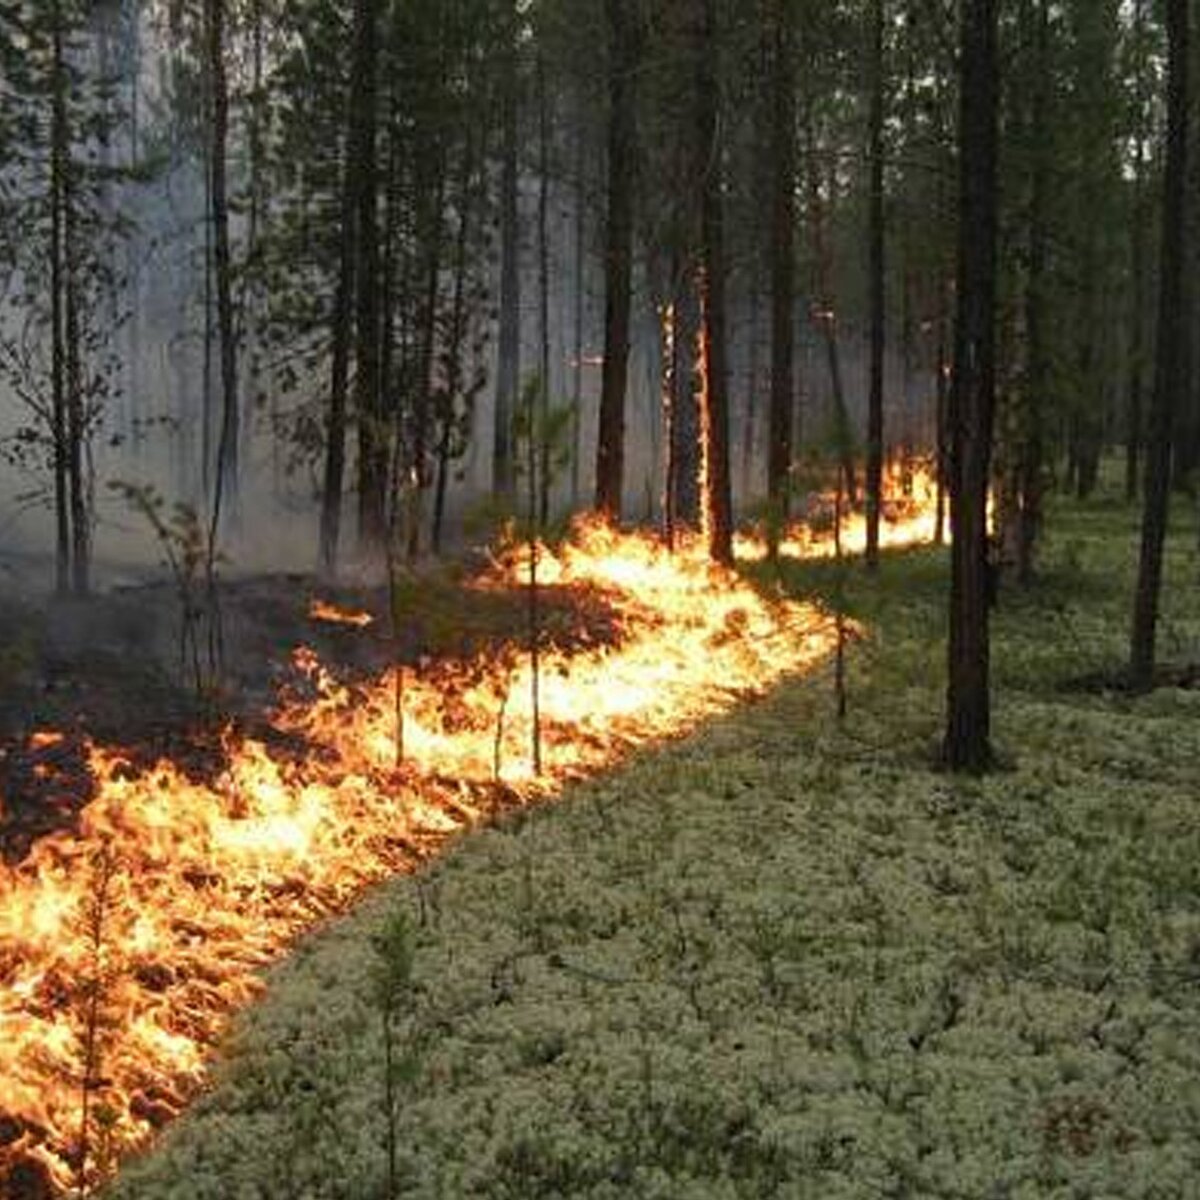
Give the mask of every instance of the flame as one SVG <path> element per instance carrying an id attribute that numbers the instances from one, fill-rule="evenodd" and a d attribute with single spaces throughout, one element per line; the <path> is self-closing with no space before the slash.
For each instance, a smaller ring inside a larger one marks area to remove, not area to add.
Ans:
<path id="1" fill-rule="evenodd" d="M 878 542 L 883 549 L 895 549 L 934 542 L 937 530 L 936 477 L 931 466 L 918 462 L 893 461 L 885 464 L 882 483 L 883 498 Z M 788 527 L 779 543 L 779 555 L 798 558 L 833 558 L 837 552 L 832 524 L 833 500 L 829 494 L 818 498 L 818 507 L 828 511 L 829 522 L 797 521 Z M 865 552 L 867 539 L 866 516 L 861 510 L 843 513 L 841 531 L 842 552 L 850 556 Z M 741 534 L 734 540 L 737 557 L 750 561 L 762 560 L 768 553 L 766 538 L 756 534 Z"/>
<path id="2" fill-rule="evenodd" d="M 319 598 L 313 598 L 307 613 L 312 620 L 361 628 L 365 628 L 375 621 L 373 615 L 364 611 L 344 609 Z"/>
<path id="3" fill-rule="evenodd" d="M 583 523 L 562 550 L 539 547 L 539 573 L 546 587 L 585 587 L 601 593 L 615 614 L 617 643 L 567 654 L 542 646 L 540 686 L 542 773 L 533 770 L 530 656 L 513 648 L 470 664 L 386 674 L 364 685 L 341 680 L 308 649 L 297 650 L 294 662 L 308 685 L 279 704 L 277 727 L 308 740 L 313 750 L 301 760 L 279 761 L 257 740 L 227 736 L 227 767 L 218 779 L 197 783 L 168 760 L 136 773 L 117 750 L 92 745 L 87 752 L 96 791 L 73 829 L 45 836 L 17 866 L 0 865 L 0 1194 L 34 1171 L 44 1192 L 93 1187 L 185 1105 L 203 1081 L 206 1055 L 233 1012 L 261 990 L 259 971 L 318 918 L 347 904 L 371 882 L 408 867 L 497 802 L 519 803 L 547 795 L 571 778 L 603 768 L 639 745 L 677 734 L 828 654 L 835 636 L 831 619 L 811 606 L 763 596 L 736 575 L 708 564 L 699 539 L 686 540 L 669 554 L 655 539 Z M 474 586 L 509 589 L 526 577 L 529 550 L 511 546 Z M 403 699 L 403 764 L 396 767 L 396 695 Z"/>
<path id="4" fill-rule="evenodd" d="M 58 731 L 44 730 L 33 731 L 29 737 L 28 742 L 30 748 L 36 750 L 46 749 L 62 744 L 65 739 L 64 734 Z"/>

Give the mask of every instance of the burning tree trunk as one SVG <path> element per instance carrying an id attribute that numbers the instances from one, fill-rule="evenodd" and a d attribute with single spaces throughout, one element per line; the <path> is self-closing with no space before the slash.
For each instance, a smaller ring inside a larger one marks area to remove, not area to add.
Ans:
<path id="1" fill-rule="evenodd" d="M 1130 656 L 1130 680 L 1135 689 L 1148 690 L 1153 684 L 1156 632 L 1171 479 L 1173 427 L 1186 384 L 1183 274 L 1189 87 L 1189 10 L 1187 0 L 1167 0 L 1168 63 L 1167 86 L 1168 115 L 1166 171 L 1164 187 L 1157 354 L 1154 387 L 1148 419 L 1145 448 L 1144 510 L 1138 580 L 1134 606 Z"/>
<path id="2" fill-rule="evenodd" d="M 613 520 L 620 517 L 624 482 L 624 428 L 630 331 L 633 219 L 633 170 L 636 152 L 636 95 L 634 75 L 638 54 L 637 19 L 627 0 L 605 0 L 610 35 L 609 92 L 607 237 L 606 260 L 605 342 L 597 445 L 595 506 L 600 513 Z"/>
<path id="3" fill-rule="evenodd" d="M 732 503 L 730 474 L 724 244 L 723 177 L 722 149 L 720 142 L 720 100 L 717 68 L 718 40 L 716 0 L 703 0 L 703 16 L 697 64 L 697 113 L 700 143 L 705 156 L 702 190 L 702 269 L 700 275 L 701 313 L 701 436 L 703 459 L 703 515 L 710 557 L 717 563 L 732 564 Z"/>
<path id="4" fill-rule="evenodd" d="M 954 770 L 983 770 L 991 765 L 990 727 L 987 502 L 994 413 L 995 356 L 997 72 L 996 51 L 997 29 L 996 0 L 965 0 L 961 15 L 960 172 L 958 272 L 958 313 L 954 373 L 950 395 L 952 570 L 948 666 L 949 674 L 944 760 Z"/>

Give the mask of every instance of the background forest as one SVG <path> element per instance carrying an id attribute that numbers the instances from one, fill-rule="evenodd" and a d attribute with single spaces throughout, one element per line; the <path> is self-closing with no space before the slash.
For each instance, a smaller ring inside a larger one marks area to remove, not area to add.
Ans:
<path id="1" fill-rule="evenodd" d="M 782 503 L 801 456 L 842 457 L 852 493 L 857 461 L 901 452 L 934 455 L 943 437 L 953 338 L 957 187 L 957 11 L 943 0 L 726 3 L 254 0 L 8 3 L 0 6 L 4 98 L 0 145 L 5 543 L 57 550 L 60 586 L 87 590 L 90 558 L 130 553 L 146 536 L 111 483 L 151 484 L 212 522 L 235 564 L 337 562 L 367 552 L 402 515 L 408 552 L 438 547 L 488 495 L 502 513 L 526 495 L 520 445 L 533 433 L 536 504 L 543 518 L 591 504 L 638 519 L 697 520 L 698 356 L 729 431 L 723 457 L 740 515 Z M 1164 14 L 1149 0 L 1018 0 L 1000 11 L 997 487 L 1008 558 L 1029 573 L 1044 489 L 1093 490 L 1104 451 L 1120 443 L 1133 496 L 1149 394 L 1165 113 Z M 1200 457 L 1200 382 L 1191 380 L 1177 440 L 1179 481 L 1189 480 Z M 1188 299 L 1188 329 L 1200 323 L 1200 293 Z"/>

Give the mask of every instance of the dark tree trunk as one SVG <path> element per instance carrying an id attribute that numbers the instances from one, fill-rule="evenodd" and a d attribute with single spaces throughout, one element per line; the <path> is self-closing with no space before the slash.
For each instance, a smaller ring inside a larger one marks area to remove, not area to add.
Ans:
<path id="1" fill-rule="evenodd" d="M 842 377 L 836 308 L 832 292 L 830 250 L 826 233 L 826 205 L 821 193 L 821 180 L 811 109 L 806 114 L 806 172 L 808 183 L 809 217 L 815 267 L 818 308 L 816 319 L 824 338 L 833 400 L 834 438 L 846 489 L 848 505 L 857 504 L 858 491 L 854 455 L 853 434 Z M 834 181 L 830 178 L 830 206 L 833 201 Z"/>
<path id="2" fill-rule="evenodd" d="M 598 428 L 596 471 L 596 509 L 613 521 L 620 518 L 624 481 L 624 435 L 631 309 L 633 218 L 633 177 L 636 148 L 636 105 L 635 72 L 638 49 L 634 15 L 627 0 L 605 0 L 610 36 L 608 158 L 608 188 L 606 245 L 605 347 Z"/>
<path id="3" fill-rule="evenodd" d="M 936 493 L 935 540 L 937 545 L 943 545 L 945 540 L 949 475 L 948 424 L 949 399 L 948 395 L 949 315 L 949 300 L 945 283 L 939 278 L 938 286 L 939 300 L 937 354 L 935 389 L 935 481 Z"/>
<path id="4" fill-rule="evenodd" d="M 549 161 L 549 117 L 545 65 L 539 52 L 537 67 L 538 127 L 538 166 L 539 176 L 537 230 L 538 260 L 539 341 L 539 386 L 537 420 L 530 432 L 538 441 L 537 470 L 537 521 L 543 529 L 548 522 L 550 506 L 552 448 L 550 442 L 549 416 L 550 400 L 550 279 L 549 234 L 550 174 Z"/>
<path id="5" fill-rule="evenodd" d="M 701 436 L 703 460 L 703 514 L 709 554 L 716 563 L 733 563 L 732 537 L 732 502 L 730 472 L 726 297 L 724 242 L 723 159 L 721 141 L 716 0 L 703 0 L 703 26 L 697 61 L 699 75 L 697 89 L 699 140 L 705 156 L 702 181 L 702 268 L 700 280 L 702 336 Z"/>
<path id="6" fill-rule="evenodd" d="M 454 286 L 445 356 L 445 367 L 439 414 L 440 426 L 431 542 L 433 553 L 440 553 L 453 444 L 457 419 L 456 404 L 464 393 L 463 348 L 467 333 L 467 290 L 469 265 L 468 256 L 475 213 L 475 194 L 473 189 L 476 149 L 473 137 L 468 131 L 462 162 L 462 173 L 459 184 L 459 219 L 454 248 Z"/>
<path id="7" fill-rule="evenodd" d="M 356 174 L 356 260 L 355 403 L 358 417 L 359 539 L 365 550 L 379 550 L 386 539 L 386 504 L 389 462 L 387 416 L 384 410 L 380 374 L 380 338 L 377 132 L 378 50 L 378 0 L 356 0 L 354 11 L 354 40 L 351 115 L 350 163 Z"/>
<path id="8" fill-rule="evenodd" d="M 1147 165 L 1145 121 L 1142 109 L 1144 98 L 1142 92 L 1145 67 L 1143 45 L 1145 34 L 1145 0 L 1135 0 L 1133 35 L 1136 47 L 1135 92 L 1138 105 L 1134 150 L 1133 219 L 1131 234 L 1131 261 L 1132 281 L 1130 301 L 1131 343 L 1126 417 L 1125 490 L 1126 500 L 1131 503 L 1137 495 L 1143 431 L 1143 405 L 1145 372 L 1147 245 L 1149 218 L 1146 201 L 1147 190 L 1146 181 Z"/>
<path id="9" fill-rule="evenodd" d="M 987 504 L 994 412 L 995 360 L 997 89 L 997 0 L 964 0 L 961 13 L 959 157 L 960 173 L 957 322 L 954 373 L 950 395 L 952 574 L 949 633 L 947 725 L 944 746 L 945 761 L 954 770 L 984 771 L 991 765 L 990 718 Z"/>
<path id="10" fill-rule="evenodd" d="M 884 100 L 884 0 L 873 0 L 871 38 L 871 83 L 870 106 L 869 259 L 870 326 L 869 335 L 869 379 L 866 481 L 866 565 L 871 571 L 878 567 L 880 521 L 882 504 L 883 440 L 883 406 L 885 323 Z"/>
<path id="11" fill-rule="evenodd" d="M 513 449 L 514 418 L 520 387 L 520 287 L 519 142 L 519 74 L 516 6 L 510 14 L 511 25 L 503 52 L 505 72 L 502 100 L 503 152 L 500 204 L 501 214 L 501 262 L 498 352 L 493 435 L 493 496 L 508 508 L 514 507 L 516 499 L 516 477 Z"/>
<path id="12" fill-rule="evenodd" d="M 788 519 L 790 506 L 794 377 L 795 239 L 795 128 L 796 120 L 793 31 L 789 6 L 784 0 L 776 0 L 772 74 L 772 151 L 773 163 L 771 233 L 771 387 L 768 423 L 767 488 L 770 517 L 768 522 L 772 554 L 777 548 L 778 533 Z"/>
<path id="13" fill-rule="evenodd" d="M 87 435 L 82 356 L 81 299 L 78 273 L 79 259 L 78 220 L 71 167 L 69 163 L 63 188 L 64 210 L 64 248 L 65 252 L 64 291 L 67 409 L 68 466 L 72 561 L 71 565 L 72 591 L 79 596 L 87 596 L 90 585 L 90 526 L 84 456 Z"/>
<path id="14" fill-rule="evenodd" d="M 699 393 L 699 363 L 697 354 L 700 326 L 699 304 L 693 270 L 677 258 L 673 271 L 675 331 L 673 341 L 671 441 L 669 451 L 673 508 L 671 516 L 673 531 L 682 526 L 694 529 L 700 524 L 700 485 L 701 475 Z"/>
<path id="15" fill-rule="evenodd" d="M 1183 272 L 1189 88 L 1189 0 L 1167 0 L 1168 67 L 1167 76 L 1168 125 L 1159 294 L 1159 310 L 1155 377 L 1147 425 L 1145 451 L 1144 509 L 1138 579 L 1134 605 L 1130 660 L 1130 681 L 1136 689 L 1149 689 L 1153 683 L 1156 633 L 1171 479 L 1173 425 L 1186 386 Z"/>
<path id="16" fill-rule="evenodd" d="M 356 169 L 349 156 L 352 135 L 349 126 L 353 108 L 348 104 L 341 199 L 339 266 L 332 317 L 332 361 L 323 476 L 319 556 L 321 573 L 330 577 L 336 574 L 345 470 L 346 418 L 353 317 L 356 203 L 355 187 Z"/>
<path id="17" fill-rule="evenodd" d="M 1033 157 L 1029 218 L 1029 263 L 1025 307 L 1028 364 L 1024 391 L 1018 459 L 1018 505 L 1017 571 L 1020 584 L 1028 587 L 1034 576 L 1036 547 L 1042 524 L 1044 453 L 1043 409 L 1051 373 L 1047 336 L 1046 280 L 1048 268 L 1048 221 L 1049 181 L 1047 153 L 1039 138 L 1049 118 L 1047 97 L 1049 76 L 1049 14 L 1044 0 L 1033 0 L 1028 16 L 1035 26 L 1031 32 L 1036 55 L 1029 125 Z"/>
<path id="18" fill-rule="evenodd" d="M 236 503 L 238 484 L 238 456 L 240 436 L 240 406 L 237 385 L 237 349 L 234 323 L 232 266 L 227 179 L 227 151 L 229 116 L 229 99 L 225 60 L 225 0 L 205 0 L 208 81 L 211 107 L 210 150 L 210 179 L 213 263 L 213 280 L 216 294 L 217 332 L 221 385 L 221 421 L 214 480 L 211 523 L 214 534 L 221 528 L 224 500 Z"/>
<path id="19" fill-rule="evenodd" d="M 574 307 L 573 323 L 574 345 L 572 372 L 572 426 L 571 501 L 573 510 L 579 507 L 582 487 L 582 429 L 585 292 L 584 286 L 585 254 L 586 139 L 582 124 L 576 133 L 576 152 L 574 190 L 574 268 L 573 273 Z"/>
<path id="20" fill-rule="evenodd" d="M 53 55 L 53 103 L 51 137 L 51 244 L 50 248 L 52 429 L 56 540 L 56 591 L 64 596 L 70 589 L 71 543 L 68 491 L 69 465 L 67 360 L 64 298 L 66 269 L 65 234 L 65 203 L 70 146 L 68 106 L 68 80 L 64 54 L 63 19 L 60 0 L 53 0 L 52 19 Z"/>

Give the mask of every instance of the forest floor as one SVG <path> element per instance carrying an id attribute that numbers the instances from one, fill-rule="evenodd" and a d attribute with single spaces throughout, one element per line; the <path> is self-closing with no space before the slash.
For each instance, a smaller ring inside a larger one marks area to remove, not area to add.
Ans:
<path id="1" fill-rule="evenodd" d="M 995 725 L 1005 769 L 981 779 L 951 777 L 932 766 L 942 711 L 946 555 L 932 550 L 888 557 L 877 582 L 852 569 L 845 600 L 868 633 L 851 647 L 849 719 L 836 723 L 829 671 L 788 682 L 759 703 L 565 792 L 560 801 L 471 833 L 420 872 L 375 889 L 356 911 L 307 939 L 271 975 L 267 996 L 237 1019 L 208 1092 L 112 1189 L 113 1200 L 227 1200 L 304 1197 L 367 1200 L 388 1195 L 380 982 L 386 929 L 410 931 L 412 962 L 392 937 L 391 974 L 403 993 L 393 1030 L 398 1098 L 393 1112 L 398 1194 L 420 1197 L 947 1197 L 1200 1197 L 1200 690 L 1175 686 L 1134 698 L 1097 684 L 1124 654 L 1136 543 L 1133 510 L 1100 502 L 1054 507 L 1040 584 L 1004 594 L 994 627 Z M 1200 658 L 1195 535 L 1190 523 L 1169 544 L 1162 656 L 1184 664 Z M 837 570 L 829 564 L 788 564 L 784 581 L 797 592 L 833 594 Z"/>

